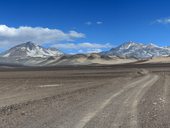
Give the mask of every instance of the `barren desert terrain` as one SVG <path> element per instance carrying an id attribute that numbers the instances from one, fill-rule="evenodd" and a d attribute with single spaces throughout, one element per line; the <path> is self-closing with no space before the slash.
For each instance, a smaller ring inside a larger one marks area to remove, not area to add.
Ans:
<path id="1" fill-rule="evenodd" d="M 140 65 L 130 64 L 129 65 L 101 66 L 76 66 L 64 67 L 20 68 L 0 69 L 0 128 L 169 128 L 170 126 L 169 120 L 170 114 L 170 88 L 169 84 L 170 80 L 170 64 L 144 64 Z"/>

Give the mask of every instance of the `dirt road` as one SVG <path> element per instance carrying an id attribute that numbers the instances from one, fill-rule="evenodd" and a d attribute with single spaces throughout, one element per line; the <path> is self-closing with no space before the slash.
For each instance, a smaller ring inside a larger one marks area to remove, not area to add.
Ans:
<path id="1" fill-rule="evenodd" d="M 135 68 L 118 68 L 104 67 L 106 68 L 82 69 L 64 69 L 60 70 L 20 71 L 0 71 L 0 128 L 169 128 L 170 126 L 169 120 L 170 114 L 170 88 L 169 84 L 170 78 L 170 74 L 161 70 L 160 72 L 150 69 L 146 74 Z"/>

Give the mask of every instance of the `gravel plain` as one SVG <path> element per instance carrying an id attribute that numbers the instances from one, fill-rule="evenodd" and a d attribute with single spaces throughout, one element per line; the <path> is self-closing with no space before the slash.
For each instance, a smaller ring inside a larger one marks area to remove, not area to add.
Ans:
<path id="1" fill-rule="evenodd" d="M 148 64 L 140 65 L 131 64 L 130 65 L 102 66 L 55 67 L 51 68 L 50 67 L 38 68 L 22 68 L 0 69 L 0 128 L 170 128 L 170 123 L 169 121 L 170 117 L 170 69 L 168 64 L 156 64 L 152 65 Z"/>

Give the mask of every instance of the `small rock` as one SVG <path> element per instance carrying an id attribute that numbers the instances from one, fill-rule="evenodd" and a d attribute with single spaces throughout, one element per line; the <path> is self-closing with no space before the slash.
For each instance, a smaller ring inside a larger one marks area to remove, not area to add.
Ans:
<path id="1" fill-rule="evenodd" d="M 25 115 L 27 114 L 23 111 L 22 110 L 21 115 L 25 116 L 23 115 Z"/>

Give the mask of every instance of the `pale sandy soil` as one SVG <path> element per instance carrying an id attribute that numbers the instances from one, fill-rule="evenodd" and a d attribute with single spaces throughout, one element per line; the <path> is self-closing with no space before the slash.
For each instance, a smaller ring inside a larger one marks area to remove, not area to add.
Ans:
<path id="1" fill-rule="evenodd" d="M 152 59 L 151 59 L 147 61 L 141 63 L 170 63 L 170 57 L 157 57 Z"/>

